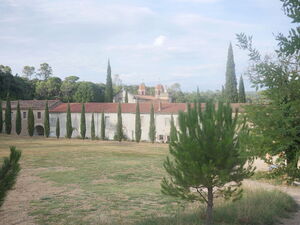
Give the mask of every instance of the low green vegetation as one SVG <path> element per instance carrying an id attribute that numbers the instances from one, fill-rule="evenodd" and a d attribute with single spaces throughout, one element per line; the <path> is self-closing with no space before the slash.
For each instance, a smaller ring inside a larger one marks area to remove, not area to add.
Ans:
<path id="1" fill-rule="evenodd" d="M 278 222 L 279 217 L 288 217 L 290 212 L 295 212 L 297 208 L 295 201 L 289 196 L 279 191 L 255 190 L 257 191 L 246 190 L 241 199 L 233 202 L 232 201 L 224 202 L 219 202 L 215 208 L 214 212 L 215 218 L 215 224 L 230 225 L 272 225 Z M 202 225 L 205 217 L 205 208 L 196 208 L 190 209 L 183 210 L 170 217 L 154 217 L 137 222 L 136 225 Z"/>
<path id="2" fill-rule="evenodd" d="M 161 178 L 167 174 L 162 166 L 168 152 L 168 145 L 159 144 L 127 142 L 97 141 L 74 139 L 62 139 L 38 137 L 34 138 L 26 137 L 18 137 L 7 135 L 0 135 L 0 158 L 7 156 L 7 148 L 13 144 L 22 149 L 22 158 L 21 162 L 23 177 L 30 179 L 30 183 L 24 183 L 23 190 L 30 193 L 30 186 L 41 187 L 41 191 L 37 198 L 27 200 L 29 201 L 21 206 L 33 217 L 36 223 L 41 225 L 72 224 L 82 224 L 86 225 L 93 224 L 105 225 L 168 224 L 197 224 L 204 215 L 199 213 L 199 204 L 178 202 L 175 198 L 163 195 L 160 186 Z M 215 216 L 217 222 L 222 215 L 220 208 L 224 203 L 216 201 Z M 238 201 L 255 209 L 259 203 L 247 203 L 246 199 Z M 284 206 L 288 211 L 295 207 L 292 202 Z M 236 224 L 225 219 L 223 225 Z M 238 202 L 233 203 L 225 202 L 225 206 L 230 207 Z M 262 203 L 269 205 L 268 200 L 263 198 Z M 270 199 L 274 200 L 275 206 L 277 201 L 273 195 Z M 261 207 L 261 212 L 270 209 Z M 171 223 L 177 219 L 179 223 Z M 237 218 L 243 218 L 242 214 Z M 283 202 L 282 198 L 278 201 Z"/>

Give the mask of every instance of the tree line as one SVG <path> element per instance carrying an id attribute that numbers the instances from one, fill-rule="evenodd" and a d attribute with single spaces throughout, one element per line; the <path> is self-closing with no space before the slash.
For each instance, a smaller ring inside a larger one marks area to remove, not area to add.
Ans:
<path id="1" fill-rule="evenodd" d="M 12 128 L 12 118 L 11 103 L 9 99 L 6 102 L 6 106 L 3 120 L 3 112 L 2 103 L 0 100 L 0 133 L 11 134 Z M 116 130 L 115 134 L 114 139 L 120 142 L 123 140 L 127 140 L 128 136 L 127 138 L 123 132 L 122 113 L 121 106 L 120 102 L 118 106 Z M 95 126 L 94 113 L 92 113 L 91 126 L 91 139 L 93 140 L 97 139 L 106 140 L 105 127 L 105 115 L 102 111 L 101 116 L 100 138 L 95 136 Z M 142 133 L 140 112 L 140 108 L 139 103 L 136 103 L 135 124 L 135 140 L 138 144 L 140 142 Z M 35 123 L 35 119 L 34 114 L 32 108 L 29 108 L 27 112 L 27 131 L 29 136 L 31 137 L 34 135 Z M 149 138 L 152 143 L 154 143 L 156 139 L 156 129 L 154 113 L 154 108 L 151 104 L 150 119 Z M 71 138 L 74 129 L 72 125 L 72 119 L 71 115 L 70 104 L 69 103 L 67 107 L 66 122 L 66 138 Z M 44 136 L 48 138 L 50 134 L 50 126 L 49 113 L 48 102 L 46 102 L 44 113 Z M 86 104 L 82 103 L 81 117 L 80 128 L 80 135 L 82 139 L 86 139 L 86 124 L 85 105 Z M 19 101 L 17 104 L 15 129 L 17 135 L 20 135 L 22 131 L 22 119 Z M 60 138 L 60 122 L 58 117 L 56 121 L 56 125 L 55 134 L 57 138 Z"/>

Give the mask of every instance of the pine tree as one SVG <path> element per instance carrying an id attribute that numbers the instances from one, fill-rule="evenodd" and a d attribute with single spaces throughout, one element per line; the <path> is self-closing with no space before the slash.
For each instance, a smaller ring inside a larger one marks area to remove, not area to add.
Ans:
<path id="1" fill-rule="evenodd" d="M 104 112 L 102 112 L 101 119 L 101 139 L 104 140 L 105 140 L 105 119 Z"/>
<path id="2" fill-rule="evenodd" d="M 150 118 L 149 136 L 151 143 L 154 143 L 156 135 L 156 128 L 155 123 L 154 112 L 154 108 L 152 103 L 151 107 Z"/>
<path id="3" fill-rule="evenodd" d="M 94 140 L 95 138 L 95 126 L 94 117 L 94 113 L 92 113 L 91 128 L 91 139 Z"/>
<path id="4" fill-rule="evenodd" d="M 111 69 L 110 62 L 108 59 L 107 75 L 106 81 L 105 94 L 105 102 L 113 102 L 113 88 L 112 84 Z"/>
<path id="5" fill-rule="evenodd" d="M 58 140 L 60 136 L 60 123 L 59 118 L 58 116 L 56 123 L 56 136 Z"/>
<path id="6" fill-rule="evenodd" d="M 34 117 L 33 110 L 30 108 L 29 107 L 28 113 L 28 117 L 27 121 L 28 125 L 27 125 L 29 137 L 30 136 L 32 137 L 34 133 Z"/>
<path id="7" fill-rule="evenodd" d="M 172 114 L 171 116 L 170 129 L 170 141 L 174 141 L 172 142 L 178 141 L 177 130 L 175 126 L 174 118 Z"/>
<path id="8" fill-rule="evenodd" d="M 242 103 L 246 103 L 246 97 L 244 85 L 243 78 L 241 75 L 239 83 L 239 94 L 238 92 L 239 101 L 237 102 Z"/>
<path id="9" fill-rule="evenodd" d="M 209 101 L 206 105 L 205 111 L 200 111 L 201 107 L 188 107 L 188 112 L 179 112 L 179 124 L 180 129 L 177 133 L 178 137 L 178 141 L 171 140 L 169 146 L 169 150 L 172 157 L 165 160 L 164 165 L 169 177 L 163 178 L 161 185 L 162 193 L 190 201 L 196 201 L 205 202 L 207 206 L 206 211 L 206 224 L 211 225 L 213 222 L 213 205 L 215 197 L 222 197 L 235 199 L 240 197 L 242 192 L 240 187 L 242 180 L 252 175 L 253 171 L 251 164 L 245 165 L 247 162 L 245 155 L 248 141 L 248 131 L 245 120 L 241 123 L 238 122 L 238 113 L 232 114 L 232 109 L 229 104 L 219 103 L 217 110 L 213 103 Z"/>
<path id="10" fill-rule="evenodd" d="M 84 139 L 85 139 L 86 131 L 86 126 L 85 111 L 85 106 L 83 102 L 82 104 L 81 119 L 80 130 L 81 138 Z"/>
<path id="11" fill-rule="evenodd" d="M 50 129 L 49 116 L 48 102 L 47 100 L 45 107 L 44 123 L 45 136 L 48 138 L 50 133 Z"/>
<path id="12" fill-rule="evenodd" d="M 66 123 L 66 137 L 70 139 L 72 136 L 73 129 L 72 124 L 71 115 L 70 104 L 68 104 L 67 111 L 66 120 L 67 118 Z"/>
<path id="13" fill-rule="evenodd" d="M 125 96 L 125 103 L 128 103 L 128 91 L 126 89 Z"/>
<path id="14" fill-rule="evenodd" d="M 142 130 L 141 129 L 141 125 L 140 110 L 139 103 L 137 102 L 136 106 L 136 110 L 135 125 L 135 139 L 137 143 L 139 143 L 141 139 Z"/>
<path id="15" fill-rule="evenodd" d="M 8 96 L 6 103 L 5 119 L 5 129 L 7 134 L 11 134 L 12 125 L 11 116 L 11 104 Z"/>
<path id="16" fill-rule="evenodd" d="M 16 133 L 19 135 L 21 133 L 22 127 L 22 121 L 20 107 L 19 101 L 18 100 L 17 106 L 16 121 Z"/>
<path id="17" fill-rule="evenodd" d="M 17 150 L 15 146 L 11 146 L 10 149 L 10 154 L 9 158 L 7 157 L 4 158 L 3 163 L 0 169 L 0 208 L 4 202 L 4 200 L 6 196 L 8 190 L 12 189 L 16 181 L 16 179 L 21 168 L 20 167 L 19 161 L 21 156 L 21 151 Z"/>
<path id="18" fill-rule="evenodd" d="M 119 102 L 118 109 L 118 115 L 116 135 L 116 139 L 120 142 L 122 141 L 123 137 L 123 132 L 122 117 L 121 105 Z"/>
<path id="19" fill-rule="evenodd" d="M 0 101 L 0 133 L 2 133 L 3 129 L 3 112 L 2 105 L 2 101 Z"/>
<path id="20" fill-rule="evenodd" d="M 225 90 L 226 98 L 228 102 L 234 103 L 238 102 L 237 82 L 236 80 L 235 65 L 234 60 L 233 51 L 231 43 L 230 43 L 228 51 L 227 63 L 226 70 L 226 77 Z"/>

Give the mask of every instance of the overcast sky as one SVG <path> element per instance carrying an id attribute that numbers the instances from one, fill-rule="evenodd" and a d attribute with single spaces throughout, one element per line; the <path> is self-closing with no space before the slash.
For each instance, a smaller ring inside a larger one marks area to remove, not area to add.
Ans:
<path id="1" fill-rule="evenodd" d="M 81 80 L 96 82 L 106 82 L 106 73 L 107 59 L 110 58 L 113 75 L 119 74 L 123 84 L 138 84 L 143 82 L 147 85 L 180 83 L 183 90 L 188 91 L 196 90 L 197 85 L 202 91 L 221 89 L 225 79 L 225 68 L 229 41 L 233 43 L 237 76 L 241 75 L 247 68 L 247 54 L 236 47 L 235 33 L 243 32 L 253 36 L 254 43 L 263 52 L 272 52 L 277 46 L 273 36 L 280 32 L 286 33 L 291 26 L 290 20 L 283 14 L 280 0 L 106 0 L 0 0 L 0 64 L 11 66 L 14 73 L 21 74 L 24 65 L 31 65 L 38 68 L 40 63 L 47 62 L 53 67 L 54 75 L 62 78 L 72 75 L 79 76 Z M 246 79 L 246 89 L 249 90 L 250 84 Z"/>

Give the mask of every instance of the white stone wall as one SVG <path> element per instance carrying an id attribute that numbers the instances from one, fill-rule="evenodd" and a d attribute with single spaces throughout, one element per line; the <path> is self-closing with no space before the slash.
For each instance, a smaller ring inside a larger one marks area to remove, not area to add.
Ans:
<path id="1" fill-rule="evenodd" d="M 156 141 L 161 142 L 166 142 L 168 139 L 170 128 L 171 114 L 159 114 L 155 114 L 156 134 Z M 135 138 L 135 113 L 122 113 L 123 132 L 130 141 Z M 66 132 L 66 113 L 50 113 L 50 136 L 55 137 L 56 135 L 56 121 L 59 116 L 60 122 L 60 136 L 65 138 Z M 116 132 L 117 117 L 117 113 L 105 113 L 106 127 L 105 132 L 107 138 L 111 140 L 113 139 Z M 149 141 L 150 114 L 141 114 L 141 126 L 142 130 L 141 141 Z M 71 113 L 72 122 L 72 126 L 74 129 L 72 137 L 80 137 L 80 121 L 81 113 Z M 95 129 L 96 136 L 101 137 L 101 113 L 94 113 Z M 86 135 L 89 139 L 91 136 L 91 125 L 92 113 L 86 113 Z M 173 115 L 176 126 L 177 124 L 177 115 Z"/>

